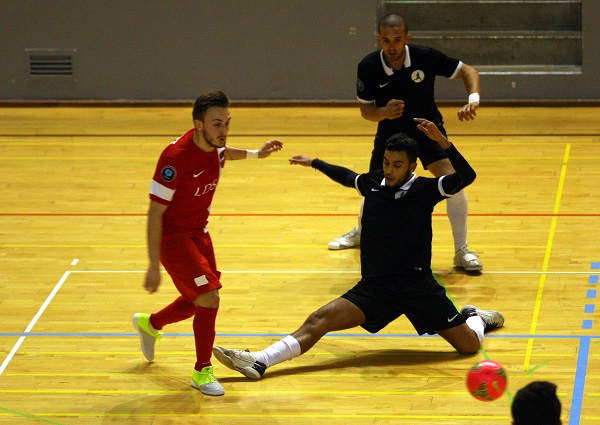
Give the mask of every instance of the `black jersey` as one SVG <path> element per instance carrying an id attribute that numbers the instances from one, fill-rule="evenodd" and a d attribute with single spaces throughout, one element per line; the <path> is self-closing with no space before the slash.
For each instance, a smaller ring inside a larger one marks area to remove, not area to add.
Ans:
<path id="1" fill-rule="evenodd" d="M 403 100 L 405 104 L 403 116 L 393 120 L 384 119 L 378 123 L 377 136 L 385 140 L 394 133 L 403 132 L 413 136 L 417 130 L 413 118 L 425 118 L 440 126 L 443 122 L 443 118 L 435 103 L 434 85 L 436 75 L 452 79 L 458 72 L 463 63 L 458 60 L 450 57 L 435 49 L 423 46 L 413 45 L 405 46 L 406 58 L 402 69 L 395 70 L 387 66 L 383 58 L 383 51 L 379 50 L 369 54 L 359 63 L 357 75 L 357 94 L 358 100 L 364 103 L 375 102 L 376 107 L 383 107 L 392 99 Z"/>
<path id="2" fill-rule="evenodd" d="M 382 170 L 376 170 L 359 176 L 356 180 L 356 188 L 365 198 L 361 222 L 361 266 L 363 278 L 411 272 L 429 272 L 431 263 L 432 223 L 432 213 L 435 205 L 447 196 L 444 192 L 440 192 L 441 186 L 438 178 L 414 177 L 399 188 L 386 187 Z"/>
<path id="3" fill-rule="evenodd" d="M 330 164 L 315 158 L 311 165 L 335 181 L 347 187 L 355 187 L 365 199 L 361 222 L 361 270 L 363 278 L 411 273 L 431 273 L 432 225 L 432 214 L 435 204 L 458 192 L 475 180 L 476 173 L 453 145 L 446 151 L 456 173 L 438 178 L 413 177 L 400 187 L 392 188 L 385 185 L 383 170 L 375 170 L 365 174 L 358 174 L 346 168 Z"/>

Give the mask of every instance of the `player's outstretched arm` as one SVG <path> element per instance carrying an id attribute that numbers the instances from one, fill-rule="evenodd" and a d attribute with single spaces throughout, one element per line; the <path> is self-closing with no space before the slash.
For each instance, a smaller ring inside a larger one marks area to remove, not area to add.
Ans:
<path id="1" fill-rule="evenodd" d="M 451 145 L 447 138 L 443 135 L 437 126 L 432 122 L 422 118 L 414 118 L 414 121 L 418 123 L 417 128 L 428 136 L 432 140 L 436 141 L 442 149 L 448 149 Z"/>
<path id="2" fill-rule="evenodd" d="M 328 163 L 317 158 L 312 158 L 306 155 L 300 154 L 302 155 L 297 155 L 289 159 L 290 164 L 295 165 L 310 166 L 318 170 L 336 182 L 344 186 L 354 188 L 354 183 L 355 179 L 358 174 L 351 170 L 346 168 Z"/>
<path id="3" fill-rule="evenodd" d="M 299 155 L 297 155 L 289 159 L 290 164 L 294 165 L 311 166 L 313 159 L 313 158 L 303 154 Z"/>
<path id="4" fill-rule="evenodd" d="M 449 159 L 456 173 L 445 176 L 442 182 L 443 188 L 446 194 L 452 194 L 456 193 L 473 182 L 477 176 L 475 172 L 467 161 L 439 130 L 435 124 L 427 120 L 419 118 L 413 118 L 418 123 L 417 128 L 424 133 L 431 139 L 437 142 L 442 149 L 446 150 Z"/>
<path id="5" fill-rule="evenodd" d="M 225 146 L 225 153 L 227 160 L 234 160 L 247 159 L 260 158 L 258 159 L 266 158 L 274 152 L 281 150 L 283 147 L 283 143 L 278 140 L 274 139 L 264 143 L 259 150 L 253 150 L 238 148 L 231 146 Z"/>
<path id="6" fill-rule="evenodd" d="M 269 156 L 274 152 L 276 152 L 282 149 L 283 148 L 283 144 L 281 141 L 273 139 L 275 140 L 266 141 L 263 145 L 258 151 L 258 158 L 265 158 Z"/>

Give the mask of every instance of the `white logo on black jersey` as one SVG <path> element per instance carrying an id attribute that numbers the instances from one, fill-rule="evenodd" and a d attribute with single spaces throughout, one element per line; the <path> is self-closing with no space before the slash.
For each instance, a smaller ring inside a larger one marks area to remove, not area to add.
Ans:
<path id="1" fill-rule="evenodd" d="M 423 71 L 421 70 L 416 70 L 411 74 L 411 78 L 413 82 L 418 83 L 424 81 L 425 77 L 425 75 Z"/>
<path id="2" fill-rule="evenodd" d="M 405 190 L 400 190 L 396 192 L 394 196 L 395 199 L 399 199 L 406 195 L 407 191 Z"/>

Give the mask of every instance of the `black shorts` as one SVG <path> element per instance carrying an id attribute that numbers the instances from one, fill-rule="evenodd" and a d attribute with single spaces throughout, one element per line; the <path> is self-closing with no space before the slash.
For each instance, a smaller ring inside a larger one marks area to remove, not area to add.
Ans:
<path id="1" fill-rule="evenodd" d="M 409 274 L 385 276 L 374 278 L 363 279 L 341 297 L 353 303 L 365 314 L 366 320 L 361 326 L 369 332 L 376 333 L 403 314 L 408 318 L 419 335 L 428 334 L 435 334 L 435 331 L 448 329 L 461 325 L 465 320 L 447 296 L 445 288 L 440 285 L 430 273 L 424 274 Z"/>
<path id="2" fill-rule="evenodd" d="M 419 153 L 419 158 L 424 169 L 427 169 L 428 165 L 437 161 L 448 158 L 446 152 L 440 147 L 438 143 L 432 140 L 416 128 L 414 131 L 407 132 L 406 134 L 417 142 Z M 387 141 L 387 137 L 383 137 L 375 136 L 374 145 L 371 158 L 369 171 L 383 168 L 383 158 Z M 442 124 L 437 124 L 438 127 L 442 133 L 446 136 L 446 132 Z"/>

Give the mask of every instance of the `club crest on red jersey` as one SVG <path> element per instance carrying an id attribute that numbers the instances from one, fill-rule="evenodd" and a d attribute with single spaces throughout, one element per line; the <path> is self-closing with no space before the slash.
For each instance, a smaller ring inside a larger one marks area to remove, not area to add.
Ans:
<path id="1" fill-rule="evenodd" d="M 174 180 L 176 176 L 176 172 L 175 168 L 169 165 L 168 165 L 164 167 L 163 167 L 160 174 L 163 181 L 168 182 L 170 182 Z"/>

